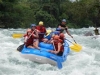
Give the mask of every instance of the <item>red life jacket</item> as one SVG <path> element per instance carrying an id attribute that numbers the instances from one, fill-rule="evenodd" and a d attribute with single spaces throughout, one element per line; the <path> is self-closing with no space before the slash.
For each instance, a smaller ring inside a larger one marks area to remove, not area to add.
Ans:
<path id="1" fill-rule="evenodd" d="M 60 49 L 60 50 L 62 53 L 64 49 L 63 42 L 60 38 L 59 40 L 55 41 L 54 42 L 55 49 L 58 50 L 58 43 L 61 43 L 62 45 Z"/>
<path id="2" fill-rule="evenodd" d="M 25 43 L 26 47 L 33 44 L 34 36 L 35 35 L 32 35 L 32 32 L 34 34 L 35 33 L 31 31 L 31 37 L 29 34 L 28 36 L 28 31 L 25 35 L 24 33 L 24 37 L 28 37 L 27 41 Z"/>
<path id="3" fill-rule="evenodd" d="M 40 31 L 40 33 L 46 33 L 46 28 L 43 26 L 36 26 L 36 29 Z"/>
<path id="4" fill-rule="evenodd" d="M 59 34 L 60 39 L 64 42 L 64 37 L 66 36 L 62 33 Z"/>
<path id="5" fill-rule="evenodd" d="M 30 45 L 33 45 L 34 36 L 32 36 L 27 40 L 26 44 L 25 42 L 26 47 Z"/>
<path id="6" fill-rule="evenodd" d="M 23 37 L 24 37 L 28 36 L 28 32 L 26 33 L 25 33 Z M 31 30 L 30 32 L 32 33 L 34 31 Z"/>
<path id="7" fill-rule="evenodd" d="M 23 37 L 26 37 L 28 35 L 26 34 L 25 33 Z"/>
<path id="8" fill-rule="evenodd" d="M 40 31 L 39 36 L 39 42 L 42 42 L 43 37 L 44 39 L 44 35 L 46 32 L 46 30 L 44 26 L 37 26 L 36 29 Z"/>

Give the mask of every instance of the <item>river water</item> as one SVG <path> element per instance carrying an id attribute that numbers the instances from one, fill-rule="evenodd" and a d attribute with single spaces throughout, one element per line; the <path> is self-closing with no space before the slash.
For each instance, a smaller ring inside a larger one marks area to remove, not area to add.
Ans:
<path id="1" fill-rule="evenodd" d="M 100 75 L 100 38 L 94 39 L 96 38 L 92 38 L 92 36 L 84 36 L 84 33 L 91 31 L 93 34 L 93 27 L 89 27 L 91 28 L 72 29 L 69 29 L 70 32 L 73 36 L 77 43 L 81 45 L 84 48 L 80 51 L 82 52 L 73 52 L 75 51 L 71 50 L 67 58 L 67 62 L 66 60 L 63 64 L 63 68 L 59 70 L 56 66 L 52 66 L 49 64 L 41 64 L 35 63 L 26 59 L 22 58 L 19 53 L 16 49 L 19 45 L 23 44 L 23 38 L 20 38 L 14 39 L 12 36 L 13 33 L 24 33 L 25 31 L 25 29 L 0 29 L 0 75 L 49 75 L 47 74 L 54 75 Z M 66 37 L 68 36 L 65 33 Z"/>

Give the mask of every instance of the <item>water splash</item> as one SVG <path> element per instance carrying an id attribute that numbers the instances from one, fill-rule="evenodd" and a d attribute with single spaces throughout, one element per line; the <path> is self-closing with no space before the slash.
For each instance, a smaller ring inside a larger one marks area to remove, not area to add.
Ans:
<path id="1" fill-rule="evenodd" d="M 82 51 L 77 53 L 78 52 L 73 52 L 72 49 L 68 57 L 66 62 L 63 63 L 63 67 L 60 71 L 57 67 L 52 66 L 49 64 L 41 64 L 35 63 L 31 61 L 30 61 L 27 59 L 25 59 L 21 57 L 19 52 L 16 51 L 16 49 L 19 45 L 23 44 L 23 38 L 16 39 L 12 38 L 12 34 L 16 32 L 18 33 L 22 33 L 25 32 L 26 29 L 0 29 L 0 52 L 1 50 L 0 55 L 0 75 L 45 75 L 49 74 L 54 75 L 100 75 L 100 71 L 99 73 L 100 67 L 100 57 L 99 59 L 100 55 L 100 38 L 94 39 L 92 39 L 92 36 L 86 37 L 87 36 L 83 36 L 84 32 L 88 31 L 92 31 L 94 29 L 92 28 L 84 28 L 80 29 L 69 29 L 69 30 L 73 36 L 77 43 L 79 43 L 83 47 Z M 68 35 L 65 34 L 67 38 Z M 74 41 L 72 40 L 71 40 L 72 42 Z"/>

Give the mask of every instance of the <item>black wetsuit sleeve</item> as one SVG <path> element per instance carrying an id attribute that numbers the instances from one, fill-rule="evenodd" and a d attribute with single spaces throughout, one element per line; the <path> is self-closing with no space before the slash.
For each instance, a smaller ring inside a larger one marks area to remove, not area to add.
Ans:
<path id="1" fill-rule="evenodd" d="M 60 26 L 65 28 L 67 26 L 63 25 L 60 25 Z"/>
<path id="2" fill-rule="evenodd" d="M 67 26 L 66 28 L 65 26 L 65 30 L 68 30 Z"/>
<path id="3" fill-rule="evenodd" d="M 64 28 L 64 30 L 65 30 L 69 29 L 65 26 L 67 25 L 58 24 L 57 28 L 60 26 Z"/>
<path id="4" fill-rule="evenodd" d="M 58 24 L 58 26 L 60 26 L 64 28 L 66 28 L 66 25 Z"/>

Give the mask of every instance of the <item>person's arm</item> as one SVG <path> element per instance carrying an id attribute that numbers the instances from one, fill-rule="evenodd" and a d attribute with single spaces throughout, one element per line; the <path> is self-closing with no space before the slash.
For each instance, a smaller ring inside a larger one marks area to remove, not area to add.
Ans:
<path id="1" fill-rule="evenodd" d="M 28 39 L 28 37 L 26 35 L 24 38 L 24 43 L 26 43 Z"/>
<path id="2" fill-rule="evenodd" d="M 39 38 L 38 32 L 36 28 L 34 31 L 36 33 L 32 35 L 36 38 Z"/>
<path id="3" fill-rule="evenodd" d="M 60 52 L 61 46 L 63 44 L 59 43 L 58 44 L 58 50 L 50 50 L 49 52 L 56 54 Z"/>
<path id="4" fill-rule="evenodd" d="M 72 37 L 73 39 L 73 37 L 69 32 L 67 26 L 65 29 L 68 35 Z"/>
<path id="5" fill-rule="evenodd" d="M 59 43 L 58 44 L 58 50 L 55 50 L 54 53 L 55 54 L 59 53 L 61 48 L 61 45 L 63 44 Z"/>

